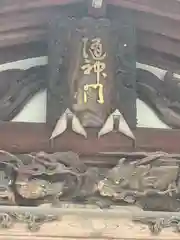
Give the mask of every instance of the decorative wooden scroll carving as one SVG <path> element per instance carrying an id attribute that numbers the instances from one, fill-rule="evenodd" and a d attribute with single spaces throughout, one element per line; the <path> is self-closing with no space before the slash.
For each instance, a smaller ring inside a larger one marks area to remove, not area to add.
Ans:
<path id="1" fill-rule="evenodd" d="M 149 227 L 151 234 L 159 235 L 166 229 L 179 231 L 180 213 L 179 165 L 180 157 L 178 154 L 168 154 L 164 152 L 145 153 L 141 152 L 137 153 L 119 153 L 119 160 L 117 164 L 110 168 L 93 167 L 83 163 L 77 154 L 70 152 L 65 152 L 49 154 L 43 152 L 20 155 L 14 155 L 1 150 L 0 155 L 1 164 L 0 169 L 0 225 L 2 229 L 8 229 L 12 232 L 14 225 L 20 227 L 22 223 L 26 223 L 27 230 L 34 231 L 41 233 L 41 227 L 46 226 L 62 221 L 62 224 L 68 224 L 67 220 L 63 223 L 63 220 L 66 215 L 77 215 L 77 211 L 82 218 L 88 218 L 87 224 L 88 232 L 94 236 L 102 237 L 112 226 L 115 220 L 126 229 L 124 224 L 128 222 L 124 219 L 130 219 L 135 223 L 143 224 Z M 100 221 L 105 227 L 99 231 L 94 228 L 94 221 Z M 116 234 L 118 234 L 118 226 L 116 226 Z M 132 230 L 136 227 L 132 225 Z M 101 209 L 107 209 L 103 212 Z"/>

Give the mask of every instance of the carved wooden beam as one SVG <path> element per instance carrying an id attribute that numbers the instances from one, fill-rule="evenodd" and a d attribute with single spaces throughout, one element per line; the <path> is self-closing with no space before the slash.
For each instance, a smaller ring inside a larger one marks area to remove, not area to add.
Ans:
<path id="1" fill-rule="evenodd" d="M 46 0 L 11 0 L 7 0 L 5 1 L 1 1 L 0 6 L 0 14 L 4 14 L 14 12 L 26 11 L 31 9 L 32 10 L 34 9 L 47 7 L 52 6 L 56 6 L 61 5 L 59 6 L 67 5 L 80 2 L 83 2 L 83 0 Z"/>
<path id="2" fill-rule="evenodd" d="M 56 139 L 53 143 L 49 141 L 51 130 L 47 128 L 46 124 L 40 123 L 21 123 L 10 122 L 6 123 L 0 123 L 0 148 L 14 153 L 22 153 L 43 150 L 47 152 L 58 151 L 65 151 L 72 150 L 79 153 L 86 154 L 95 154 L 99 152 L 110 151 L 108 152 L 125 151 L 160 151 L 160 150 L 168 152 L 180 153 L 179 143 L 180 139 L 180 130 L 167 130 L 159 129 L 139 128 L 134 131 L 137 140 L 136 143 L 136 148 L 134 149 L 132 145 L 132 141 L 122 135 L 114 133 L 108 135 L 103 137 L 98 140 L 96 132 L 93 130 L 88 130 L 88 139 L 84 139 L 84 138 L 80 136 L 70 132 L 66 132 L 60 137 Z"/>
<path id="3" fill-rule="evenodd" d="M 150 48 L 157 51 L 165 54 L 169 54 L 174 56 L 180 58 L 180 41 L 175 40 L 168 37 L 163 36 L 159 34 L 155 34 L 150 32 L 140 30 L 138 31 L 137 32 L 137 43 L 138 47 L 142 48 L 143 47 Z M 39 27 L 36 28 L 27 28 L 19 30 L 11 31 L 9 31 L 5 33 L 0 33 L 0 48 L 5 48 L 17 45 L 34 42 L 39 41 L 46 41 L 47 37 L 47 30 Z"/>
<path id="4" fill-rule="evenodd" d="M 140 48 L 151 48 L 151 49 L 165 54 L 169 54 L 178 57 L 180 57 L 180 41 L 170 39 L 170 38 L 162 36 L 162 35 L 144 31 L 137 31 L 137 43 Z"/>
<path id="5" fill-rule="evenodd" d="M 151 49 L 149 48 L 144 48 L 139 46 L 137 50 L 137 61 L 141 63 L 142 63 L 156 67 L 158 67 L 162 69 L 167 70 L 180 74 L 180 68 L 179 70 L 180 63 L 180 59 L 172 55 L 165 54 Z"/>
<path id="6" fill-rule="evenodd" d="M 142 12 L 151 13 L 161 16 L 164 16 L 169 18 L 176 19 L 180 20 L 180 2 L 177 0 L 140 0 L 107 0 L 108 4 L 122 7 L 135 10 Z M 59 6 L 72 4 L 73 3 L 81 3 L 85 1 L 83 0 L 52 0 L 54 1 L 46 0 L 38 0 L 34 1 L 32 0 L 7 0 L 5 1 L 1 1 L 0 6 L 0 14 L 2 13 L 3 14 L 8 12 L 21 11 L 50 6 L 55 6 L 59 5 Z"/>
<path id="7" fill-rule="evenodd" d="M 36 8 L 27 12 L 26 11 L 3 14 L 0 14 L 1 25 L 0 26 L 0 32 L 6 32 L 14 30 L 37 27 L 39 27 L 47 24 L 50 19 L 56 15 L 60 15 L 65 14 L 72 15 L 76 14 L 80 12 L 85 11 L 83 6 L 77 5 L 71 5 L 66 8 L 55 7 L 41 8 Z M 136 11 L 132 11 L 131 14 L 136 27 L 141 30 L 157 33 L 175 39 L 179 39 L 180 31 L 179 20 L 174 20 L 169 18 L 151 14 Z M 121 19 L 121 15 L 126 14 L 127 10 L 122 8 L 112 7 L 108 9 L 108 15 Z"/>
<path id="8" fill-rule="evenodd" d="M 83 8 L 80 7 L 80 5 L 71 5 L 68 8 L 61 10 L 61 8 L 54 7 L 44 8 L 39 7 L 32 10 L 15 13 L 0 14 L 0 20 L 1 24 L 0 29 L 0 47 L 2 48 L 20 44 L 38 41 L 47 39 L 47 24 L 52 17 L 61 14 L 65 14 L 66 10 L 70 15 L 74 13 L 78 13 L 79 14 L 83 12 Z M 172 19 L 166 17 L 162 17 L 148 13 L 133 11 L 132 16 L 134 22 L 137 29 L 137 44 L 141 47 L 148 47 L 160 52 L 173 55 L 180 58 L 180 40 L 180 21 Z M 126 14 L 125 9 L 119 8 L 110 8 L 109 11 L 110 16 L 117 17 L 121 22 L 121 15 Z"/>
<path id="9" fill-rule="evenodd" d="M 47 56 L 47 45 L 45 41 L 40 41 L 38 42 L 32 42 L 25 44 L 18 45 L 0 49 L 0 64 L 6 63 L 34 57 Z M 137 62 L 138 62 L 150 65 L 174 72 L 180 74 L 180 68 L 179 70 L 180 63 L 180 59 L 172 55 L 163 53 L 152 49 L 153 48 L 138 46 L 137 51 Z"/>
<path id="10" fill-rule="evenodd" d="M 27 44 L 23 44 L 0 49 L 0 64 L 21 60 L 30 58 L 43 56 L 47 56 L 47 46 L 46 42 L 42 42 L 42 41 L 40 42 L 32 42 Z"/>
<path id="11" fill-rule="evenodd" d="M 119 6 L 126 8 L 135 10 L 140 12 L 151 13 L 155 15 L 157 15 L 170 18 L 173 19 L 180 20 L 180 2 L 177 0 L 171 0 L 173 1 L 165 0 L 108 0 L 108 3 L 112 5 Z"/>

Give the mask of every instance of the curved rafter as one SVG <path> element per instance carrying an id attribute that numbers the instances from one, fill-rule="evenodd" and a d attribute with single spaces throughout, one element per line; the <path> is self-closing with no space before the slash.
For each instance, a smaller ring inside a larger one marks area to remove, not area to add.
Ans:
<path id="1" fill-rule="evenodd" d="M 147 38 L 148 40 L 148 46 L 163 53 L 171 54 L 178 57 L 180 56 L 178 43 L 180 34 L 180 16 L 178 12 L 180 8 L 180 4 L 179 1 L 174 0 L 170 2 L 166 0 L 166 4 L 163 0 L 153 1 L 142 1 L 138 0 L 135 2 L 130 0 L 126 1 L 122 0 L 113 0 L 109 6 L 111 8 L 107 11 L 113 11 L 112 16 L 120 16 L 121 11 L 123 12 L 128 9 L 132 9 L 132 15 L 136 26 L 139 30 L 138 35 L 138 45 L 141 47 L 147 47 Z M 20 44 L 39 40 L 46 39 L 46 27 L 44 27 L 51 17 L 61 12 L 61 6 L 68 5 L 68 11 L 70 11 L 71 7 L 76 8 L 75 5 L 79 10 L 83 5 L 83 1 L 73 0 L 64 0 L 48 1 L 50 0 L 24 1 L 22 5 L 20 1 L 16 0 L 14 1 L 8 1 L 1 3 L 0 14 L 0 19 L 1 23 L 0 30 L 0 47 L 11 46 L 15 44 Z M 113 6 L 119 6 L 119 8 L 113 8 Z"/>

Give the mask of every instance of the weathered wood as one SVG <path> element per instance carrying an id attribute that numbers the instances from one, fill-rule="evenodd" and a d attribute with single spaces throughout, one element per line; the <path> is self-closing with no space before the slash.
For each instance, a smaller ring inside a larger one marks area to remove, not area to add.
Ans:
<path id="1" fill-rule="evenodd" d="M 25 12 L 15 13 L 0 15 L 1 23 L 2 23 L 0 27 L 0 32 L 6 32 L 12 30 L 17 30 L 21 28 L 23 29 L 27 27 L 31 28 L 40 26 L 48 23 L 48 20 L 56 14 L 63 14 L 64 11 L 69 13 L 73 15 L 78 10 L 79 4 L 78 7 L 74 5 L 74 9 L 70 8 L 63 9 L 63 12 L 60 7 L 39 8 Z M 179 39 L 180 34 L 180 30 L 179 21 L 153 15 L 140 12 L 132 11 L 132 15 L 135 21 L 134 22 L 137 28 L 143 30 L 150 31 L 156 33 L 163 33 L 163 35 L 168 36 L 172 38 Z M 108 15 L 114 15 L 112 16 L 120 18 L 119 13 L 123 11 L 128 11 L 121 8 L 113 8 L 109 10 Z"/>
<path id="2" fill-rule="evenodd" d="M 0 49 L 0 64 L 16 61 L 29 58 L 44 56 L 47 56 L 47 43 L 44 41 L 41 41 L 37 42 L 33 42 L 25 44 L 18 45 Z M 180 62 L 179 58 L 169 54 L 165 54 L 154 50 L 147 47 L 143 47 L 139 46 L 138 45 L 136 57 L 137 55 L 137 62 L 138 62 L 150 65 L 175 72 L 180 74 Z"/>
<path id="3" fill-rule="evenodd" d="M 180 59 L 172 55 L 164 54 L 149 48 L 138 47 L 137 52 L 137 61 L 141 63 L 142 63 L 156 67 L 158 67 L 162 69 L 167 70 L 180 74 L 180 67 L 179 69 L 180 63 Z"/>
<path id="4" fill-rule="evenodd" d="M 155 50 L 164 54 L 169 54 L 176 57 L 180 58 L 180 41 L 167 37 L 157 34 L 145 31 L 137 31 L 137 44 L 139 48 L 145 47 L 150 49 Z M 14 46 L 23 44 L 36 42 L 38 41 L 43 42 L 47 42 L 47 30 L 40 27 L 31 28 L 21 29 L 17 31 L 15 30 L 9 31 L 5 33 L 0 33 L 0 47 L 1 49 Z"/>
<path id="5" fill-rule="evenodd" d="M 43 56 L 47 56 L 47 46 L 46 42 L 30 42 L 32 43 L 18 45 L 0 49 L 0 64 L 2 64 L 16 61 L 30 58 Z"/>
<path id="6" fill-rule="evenodd" d="M 0 30 L 0 47 L 5 47 L 17 44 L 21 44 L 39 40 L 46 40 L 47 28 L 47 24 L 52 17 L 67 12 L 71 15 L 79 13 L 84 9 L 79 5 L 71 5 L 62 11 L 60 7 L 52 7 L 55 5 L 61 6 L 66 3 L 72 3 L 74 0 L 64 1 L 56 1 L 52 2 L 46 1 L 26 1 L 24 2 L 15 0 L 15 2 L 9 1 L 2 6 L 0 12 L 0 19 L 1 23 Z M 135 2 L 130 0 L 126 1 L 118 1 L 114 0 L 113 3 L 127 8 L 135 9 L 137 11 L 132 11 L 133 22 L 138 30 L 138 45 L 141 47 L 146 47 L 154 49 L 158 51 L 180 57 L 179 47 L 180 31 L 180 19 L 178 18 L 167 17 L 167 13 L 173 12 L 170 15 L 178 13 L 178 9 L 180 3 L 174 0 L 170 3 L 166 0 L 166 5 L 162 0 L 154 1 L 142 1 L 138 0 Z M 110 8 L 108 15 L 119 18 L 125 12 L 124 8 Z M 156 14 L 152 14 L 155 9 Z M 156 12 L 157 8 L 159 12 Z M 159 14 L 160 11 L 163 14 Z"/>
<path id="7" fill-rule="evenodd" d="M 4 0 L 6 1 L 1 1 L 0 6 L 0 14 L 3 14 L 15 12 L 26 11 L 32 9 L 32 10 L 38 8 L 46 7 L 50 6 L 54 6 L 61 5 L 59 6 L 66 5 L 74 3 L 82 2 L 82 0 L 58 0 L 54 1 L 44 0 L 23 0 Z"/>
<path id="8" fill-rule="evenodd" d="M 0 47 L 3 48 L 9 46 L 42 40 L 46 41 L 47 37 L 47 24 L 51 18 L 56 15 L 63 14 L 68 11 L 68 15 L 79 14 L 84 10 L 79 5 L 67 9 L 63 9 L 63 13 L 60 8 L 48 7 L 50 8 L 36 8 L 33 10 L 29 10 L 28 12 L 12 13 L 0 15 L 1 26 L 0 27 Z M 133 10 L 132 15 L 133 21 L 137 29 L 137 42 L 140 47 L 146 47 L 151 48 L 164 53 L 169 54 L 180 57 L 179 47 L 180 31 L 180 21 L 158 16 L 152 14 L 134 11 Z M 119 21 L 121 21 L 121 16 L 125 10 L 120 8 L 116 9 L 114 8 L 109 10 L 109 15 L 115 17 L 119 18 Z"/>
<path id="9" fill-rule="evenodd" d="M 35 151 L 39 151 L 43 150 L 47 152 L 58 151 L 65 151 L 72 150 L 78 153 L 89 154 L 95 154 L 99 152 L 110 151 L 108 152 L 125 151 L 161 151 L 179 153 L 180 151 L 179 145 L 180 137 L 180 130 L 170 130 L 143 128 L 139 128 L 134 131 L 137 141 L 135 150 L 132 146 L 132 141 L 120 134 L 112 133 L 99 139 L 97 137 L 97 133 L 92 130 L 87 131 L 88 133 L 88 139 L 84 139 L 84 138 L 71 132 L 66 132 L 58 138 L 54 140 L 53 145 L 49 143 L 49 138 L 51 134 L 51 130 L 47 128 L 46 124 L 40 123 L 22 123 L 11 122 L 7 123 L 0 123 L 0 148 L 14 153 L 23 153 Z"/>
<path id="10" fill-rule="evenodd" d="M 171 39 L 163 36 L 162 35 L 144 31 L 137 31 L 137 42 L 139 47 L 143 47 L 150 48 L 157 51 L 161 52 L 165 54 L 170 54 L 177 57 L 180 57 L 180 41 Z"/>
<path id="11" fill-rule="evenodd" d="M 37 8 L 27 11 L 29 12 L 24 11 L 16 13 L 16 12 L 0 15 L 1 24 L 0 28 L 0 32 L 5 32 L 15 30 L 42 26 L 47 24 L 49 20 L 55 15 L 64 14 L 68 13 L 68 15 L 73 15 L 79 12 L 80 8 L 84 10 L 82 6 L 76 5 L 71 6 L 62 10 L 60 7 L 59 7 Z M 179 39 L 180 35 L 180 30 L 179 21 L 164 17 L 162 17 L 148 13 L 138 12 L 133 10 L 131 13 L 134 20 L 134 24 L 138 29 L 152 32 L 160 34 L 175 39 Z M 114 17 L 121 18 L 121 15 L 126 13 L 128 10 L 121 8 L 113 8 L 115 7 L 109 9 L 108 14 L 109 15 Z"/>
<path id="12" fill-rule="evenodd" d="M 8 229 L 8 234 L 6 229 L 1 229 L 0 239 L 18 239 L 23 240 L 34 239 L 43 240 L 62 239 L 94 239 L 92 240 L 101 239 L 117 239 L 126 240 L 124 239 L 133 240 L 179 240 L 179 234 L 174 232 L 172 228 L 168 228 L 163 230 L 158 236 L 153 236 L 149 231 L 148 227 L 144 225 L 140 224 L 135 224 L 128 220 L 122 219 L 92 218 L 87 218 L 87 219 L 76 216 L 71 216 L 67 217 L 63 217 L 63 220 L 50 223 L 45 223 L 38 232 L 32 233 L 34 232 L 29 233 L 25 228 L 25 225 L 21 224 L 16 224 L 13 229 Z"/>
<path id="13" fill-rule="evenodd" d="M 157 15 L 167 17 L 173 19 L 180 19 L 180 2 L 177 0 L 171 0 L 173 1 L 165 0 L 108 0 L 108 3 L 112 5 L 119 6 L 126 8 L 135 10 L 140 12 L 151 13 L 155 15 Z"/>
<path id="14" fill-rule="evenodd" d="M 174 19 L 180 19 L 180 2 L 177 0 L 171 0 L 173 1 L 165 0 L 133 0 L 108 0 L 107 3 L 108 4 L 119 6 L 130 9 L 132 9 L 143 12 L 156 14 L 156 15 L 168 17 Z M 25 0 L 7 0 L 5 1 L 1 1 L 1 5 L 0 14 L 3 14 L 8 12 L 17 11 L 27 10 L 37 8 L 49 6 L 66 5 L 74 3 L 83 2 L 85 2 L 82 0 L 58 0 L 54 1 L 44 0 L 35 0 L 37 1 L 29 0 L 31 1 Z"/>
<path id="15" fill-rule="evenodd" d="M 46 34 L 47 32 L 42 29 L 36 28 L 34 29 L 27 29 L 21 30 L 23 29 L 16 31 L 11 31 L 1 34 L 0 35 L 0 47 L 9 47 L 13 45 L 15 45 L 27 43 L 38 41 L 43 40 L 41 39 L 46 39 Z"/>

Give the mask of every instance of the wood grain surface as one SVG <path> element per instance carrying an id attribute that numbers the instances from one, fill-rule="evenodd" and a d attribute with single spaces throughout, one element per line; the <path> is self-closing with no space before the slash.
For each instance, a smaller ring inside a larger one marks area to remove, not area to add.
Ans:
<path id="1" fill-rule="evenodd" d="M 14 239 L 25 240 L 36 239 L 41 240 L 60 239 L 94 239 L 92 240 L 101 239 L 117 239 L 126 240 L 124 239 L 133 240 L 180 240 L 180 234 L 173 232 L 173 229 L 171 228 L 164 229 L 158 236 L 153 236 L 150 232 L 147 226 L 140 224 L 135 224 L 128 220 L 119 219 L 114 220 L 104 219 L 83 219 L 79 217 L 74 217 L 70 216 L 68 217 L 63 217 L 63 220 L 50 223 L 45 223 L 38 232 L 33 233 L 26 230 L 26 226 L 23 224 L 17 224 L 11 229 L 5 230 L 1 229 L 0 234 L 0 239 L 5 239 L 9 240 Z"/>
<path id="2" fill-rule="evenodd" d="M 88 139 L 84 139 L 83 137 L 72 132 L 66 132 L 52 142 L 49 141 L 51 134 L 52 129 L 48 128 L 46 124 L 42 123 L 29 123 L 7 122 L 0 122 L 0 148 L 8 151 L 14 153 L 23 153 L 39 151 L 43 150 L 48 152 L 61 151 L 67 151 L 71 150 L 83 154 L 95 154 L 106 151 L 112 152 L 123 151 L 146 151 L 150 152 L 155 151 L 163 151 L 173 153 L 180 153 L 179 143 L 180 139 L 180 130 L 157 129 L 153 128 L 138 128 L 133 131 L 135 135 L 136 139 L 136 145 L 134 148 L 131 140 L 121 134 L 117 133 L 111 133 L 99 139 L 97 137 L 97 132 L 92 129 L 88 129 Z"/>
<path id="3" fill-rule="evenodd" d="M 130 0 L 127 1 L 123 0 L 115 0 L 109 1 L 109 5 L 107 13 L 111 17 L 121 18 L 122 13 L 130 10 L 135 26 L 138 30 L 138 46 L 151 48 L 160 52 L 173 55 L 174 56 L 180 57 L 179 49 L 180 31 L 180 2 L 176 0 L 171 1 L 167 0 L 155 0 L 151 1 L 139 0 L 134 1 Z M 50 19 L 55 16 L 64 13 L 69 15 L 69 16 L 83 13 L 85 9 L 81 0 L 56 0 L 52 1 L 44 0 L 29 1 L 25 0 L 10 0 L 8 1 L 1 1 L 0 6 L 0 47 L 3 48 L 9 46 L 42 40 L 46 40 L 47 29 L 47 25 Z"/>

